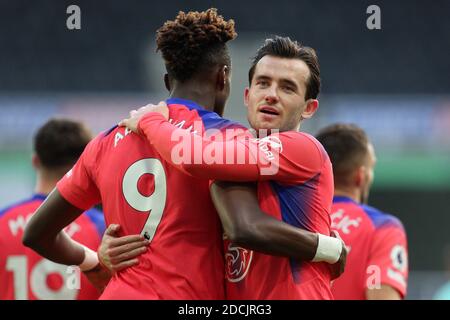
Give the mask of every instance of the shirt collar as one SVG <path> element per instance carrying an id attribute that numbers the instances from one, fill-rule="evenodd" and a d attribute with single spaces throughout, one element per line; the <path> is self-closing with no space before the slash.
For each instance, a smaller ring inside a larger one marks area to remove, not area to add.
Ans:
<path id="1" fill-rule="evenodd" d="M 178 98 L 170 98 L 166 100 L 167 105 L 174 104 L 184 105 L 197 110 L 206 110 L 203 107 L 191 100 L 184 99 Z"/>
<path id="2" fill-rule="evenodd" d="M 334 196 L 333 199 L 333 203 L 337 203 L 342 202 L 347 203 L 349 202 L 357 204 L 356 203 L 353 199 L 349 198 L 351 197 L 343 196 Z"/>
<path id="3" fill-rule="evenodd" d="M 37 194 L 33 194 L 32 199 L 33 200 L 45 200 L 47 196 L 47 195 L 39 193 L 35 193 Z"/>

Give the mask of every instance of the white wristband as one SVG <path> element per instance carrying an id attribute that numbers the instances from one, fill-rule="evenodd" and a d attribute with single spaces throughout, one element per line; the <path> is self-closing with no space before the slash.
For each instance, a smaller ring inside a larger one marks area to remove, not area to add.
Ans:
<path id="1" fill-rule="evenodd" d="M 85 256 L 83 261 L 79 266 L 80 270 L 83 271 L 88 271 L 92 269 L 97 266 L 99 262 L 98 257 L 96 252 L 83 245 L 82 246 L 85 252 Z"/>
<path id="2" fill-rule="evenodd" d="M 313 258 L 312 262 L 326 262 L 332 264 L 336 263 L 339 259 L 343 248 L 343 243 L 340 239 L 323 235 L 318 233 L 318 244 L 316 253 L 314 258 Z"/>

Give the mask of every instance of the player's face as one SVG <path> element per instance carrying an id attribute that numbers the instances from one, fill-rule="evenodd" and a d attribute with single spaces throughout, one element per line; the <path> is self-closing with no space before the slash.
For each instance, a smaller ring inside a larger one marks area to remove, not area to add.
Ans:
<path id="1" fill-rule="evenodd" d="M 302 61 L 298 59 L 292 59 L 269 56 L 265 56 L 257 63 L 250 87 L 245 90 L 245 103 L 248 109 L 248 120 L 253 129 L 278 129 L 281 131 L 298 130 L 302 118 L 310 118 L 317 108 L 318 104 L 317 100 L 311 99 L 305 102 L 306 84 L 310 76 L 310 72 L 308 66 Z"/>
<path id="2" fill-rule="evenodd" d="M 366 165 L 365 164 L 366 170 L 365 179 L 366 183 L 362 186 L 363 189 L 361 193 L 361 203 L 367 204 L 371 187 L 374 179 L 374 170 L 376 162 L 376 157 L 373 145 L 370 142 L 368 145 L 368 155 Z"/>

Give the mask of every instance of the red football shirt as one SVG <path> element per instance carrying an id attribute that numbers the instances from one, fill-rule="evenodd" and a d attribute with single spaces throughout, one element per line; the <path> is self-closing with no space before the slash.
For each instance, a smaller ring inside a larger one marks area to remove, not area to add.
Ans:
<path id="1" fill-rule="evenodd" d="M 148 143 L 146 139 L 123 128 L 116 127 L 105 133 L 101 134 L 88 145 L 76 165 L 58 184 L 58 189 L 65 199 L 77 207 L 85 209 L 97 203 L 102 202 L 107 224 L 116 223 L 122 225 L 120 236 L 140 233 L 151 241 L 147 252 L 140 256 L 138 265 L 119 272 L 113 277 L 102 295 L 101 299 L 224 299 L 224 269 L 221 225 L 217 214 L 210 198 L 208 180 L 195 178 L 176 170 Z M 169 115 L 172 123 L 178 127 L 201 132 L 206 129 L 213 128 L 220 130 L 239 127 L 236 123 L 222 119 L 215 113 L 207 111 L 193 102 L 179 99 L 169 99 L 167 102 L 170 107 Z"/>
<path id="2" fill-rule="evenodd" d="M 346 197 L 336 196 L 333 201 L 332 212 L 332 228 L 337 230 L 350 250 L 347 259 L 346 269 L 343 275 L 334 281 L 332 291 L 336 299 L 366 299 L 366 288 L 376 288 L 383 284 L 391 286 L 397 290 L 401 296 L 405 297 L 407 288 L 408 266 L 407 239 L 402 223 L 396 218 L 367 205 L 361 205 Z"/>
<path id="3" fill-rule="evenodd" d="M 138 127 L 166 160 L 170 161 L 180 169 L 198 177 L 232 181 L 258 181 L 258 197 L 262 210 L 294 226 L 314 232 L 319 232 L 326 235 L 330 234 L 330 214 L 333 190 L 333 179 L 331 163 L 326 152 L 317 140 L 308 134 L 297 132 L 286 132 L 271 135 L 261 139 L 251 139 L 248 134 L 244 136 L 240 135 L 233 139 L 213 139 L 207 136 L 193 135 L 186 131 L 178 129 L 165 120 L 160 114 L 150 113 L 142 118 Z M 291 259 L 266 255 L 241 248 L 235 247 L 226 242 L 227 299 L 332 299 L 330 288 L 330 271 L 326 263 L 299 263 Z M 180 144 L 193 152 L 182 161 L 174 161 L 175 150 L 180 148 Z M 237 154 L 243 155 L 240 162 L 227 162 L 227 159 L 238 159 Z M 194 162 L 199 156 L 204 161 Z"/>
<path id="4" fill-rule="evenodd" d="M 46 196 L 37 194 L 31 198 L 0 211 L 0 300 L 53 300 L 57 299 L 69 300 L 76 299 L 80 300 L 97 299 L 101 295 L 90 283 L 85 276 L 74 269 L 70 270 L 67 266 L 55 263 L 43 258 L 31 249 L 22 245 L 22 238 L 26 223 L 44 200 Z M 65 229 L 70 237 L 96 251 L 99 245 L 104 229 L 103 213 L 95 209 L 91 209 L 80 216 Z"/>

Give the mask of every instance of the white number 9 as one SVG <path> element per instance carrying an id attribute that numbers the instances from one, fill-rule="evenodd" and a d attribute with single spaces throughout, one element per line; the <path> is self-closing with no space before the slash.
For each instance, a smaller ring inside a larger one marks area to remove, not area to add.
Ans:
<path id="1" fill-rule="evenodd" d="M 163 165 L 158 159 L 152 158 L 140 160 L 131 165 L 127 170 L 123 179 L 122 188 L 124 196 L 129 205 L 138 211 L 149 214 L 148 218 L 141 233 L 147 240 L 151 241 L 161 220 L 165 206 L 167 194 L 166 177 Z M 140 193 L 138 189 L 138 180 L 145 174 L 152 174 L 154 177 L 154 192 L 149 196 L 145 196 Z"/>

